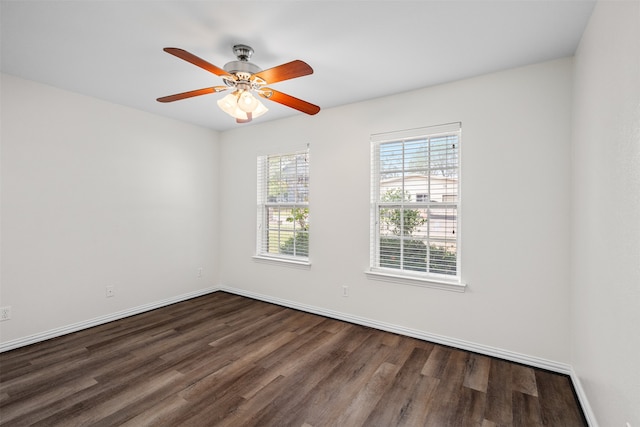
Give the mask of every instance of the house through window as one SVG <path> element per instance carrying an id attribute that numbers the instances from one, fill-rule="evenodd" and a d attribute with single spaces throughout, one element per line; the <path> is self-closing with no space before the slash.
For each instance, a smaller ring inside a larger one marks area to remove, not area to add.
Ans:
<path id="1" fill-rule="evenodd" d="M 309 148 L 305 150 L 286 154 L 259 156 L 257 168 L 258 184 L 257 205 L 258 209 L 257 240 L 256 256 L 296 260 L 306 262 L 309 257 Z"/>
<path id="2" fill-rule="evenodd" d="M 376 135 L 372 135 L 371 256 L 371 272 L 385 272 L 397 275 L 418 276 L 426 279 L 459 282 L 460 275 L 459 248 L 459 206 L 460 202 L 459 181 L 459 154 L 461 138 L 461 127 L 459 123 Z"/>

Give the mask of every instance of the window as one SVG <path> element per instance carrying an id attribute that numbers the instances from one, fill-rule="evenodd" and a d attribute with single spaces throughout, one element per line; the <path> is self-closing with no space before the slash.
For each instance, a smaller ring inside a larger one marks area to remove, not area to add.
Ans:
<path id="1" fill-rule="evenodd" d="M 460 202 L 459 181 L 459 158 L 461 134 L 460 123 L 382 134 L 372 135 L 371 256 L 371 272 L 438 282 L 460 283 L 459 243 L 459 206 Z"/>
<path id="2" fill-rule="evenodd" d="M 309 208 L 308 204 L 309 188 L 309 149 L 288 154 L 260 156 L 257 164 L 258 186 L 257 203 L 258 201 L 257 252 L 258 257 L 278 258 L 284 260 L 308 262 L 309 254 Z"/>

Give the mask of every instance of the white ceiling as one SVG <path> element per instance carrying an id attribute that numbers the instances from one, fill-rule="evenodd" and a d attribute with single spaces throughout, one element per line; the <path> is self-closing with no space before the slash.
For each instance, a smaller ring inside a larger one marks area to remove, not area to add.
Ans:
<path id="1" fill-rule="evenodd" d="M 593 0 L 408 1 L 112 1 L 1 1 L 1 71 L 6 73 L 157 114 L 219 130 L 242 126 L 217 108 L 216 101 L 224 94 L 212 94 L 165 104 L 156 102 L 157 97 L 223 84 L 219 77 L 164 52 L 163 47 L 180 47 L 220 67 L 235 58 L 231 49 L 234 44 L 243 43 L 254 47 L 253 62 L 265 69 L 299 58 L 313 67 L 315 74 L 274 84 L 273 88 L 318 105 L 323 109 L 538 62 L 573 55 L 594 6 Z M 270 111 L 251 124 L 304 113 L 264 100 Z"/>

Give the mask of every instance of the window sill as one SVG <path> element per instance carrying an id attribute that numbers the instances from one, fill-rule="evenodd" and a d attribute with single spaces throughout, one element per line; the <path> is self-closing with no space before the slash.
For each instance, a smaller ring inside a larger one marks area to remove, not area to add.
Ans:
<path id="1" fill-rule="evenodd" d="M 467 284 L 455 280 L 440 280 L 436 278 L 428 277 L 420 277 L 407 275 L 395 274 L 384 271 L 376 270 L 369 270 L 364 273 L 371 279 L 416 286 L 419 286 L 457 292 L 465 292 Z"/>
<path id="2" fill-rule="evenodd" d="M 306 269 L 310 269 L 311 265 L 310 261 L 304 261 L 296 259 L 287 258 L 279 257 L 269 257 L 256 255 L 252 257 L 255 262 L 257 262 L 274 265 L 279 265 L 294 268 Z"/>

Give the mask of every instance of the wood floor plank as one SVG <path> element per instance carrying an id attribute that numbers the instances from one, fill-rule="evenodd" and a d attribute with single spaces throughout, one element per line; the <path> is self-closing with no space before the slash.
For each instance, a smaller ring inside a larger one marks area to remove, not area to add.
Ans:
<path id="1" fill-rule="evenodd" d="M 82 391 L 97 384 L 95 379 L 88 377 L 81 377 L 76 380 L 68 382 L 55 388 L 50 388 L 38 395 L 36 399 L 30 399 L 25 402 L 18 400 L 12 399 L 11 403 L 3 404 L 0 418 L 3 422 L 16 421 L 20 416 L 26 413 L 34 413 L 39 411 L 43 407 L 48 407 L 54 403 L 65 399 L 69 396 Z"/>
<path id="2" fill-rule="evenodd" d="M 421 400 L 416 401 L 415 396 L 415 389 L 418 388 L 421 378 L 421 371 L 429 355 L 429 351 L 421 348 L 414 348 L 410 356 L 400 368 L 392 385 L 380 399 L 365 422 L 365 425 L 377 425 L 394 426 L 402 424 L 411 416 L 411 412 L 415 411 L 415 405 L 422 405 Z"/>
<path id="3" fill-rule="evenodd" d="M 310 390 L 335 368 L 340 364 L 347 354 L 343 352 L 334 351 L 329 353 L 325 353 L 313 358 L 313 361 L 309 360 L 308 371 L 299 369 L 282 376 L 283 380 L 280 383 L 281 388 L 278 394 L 274 395 L 270 403 L 259 413 L 254 415 L 247 424 L 253 426 L 280 426 L 289 424 L 288 420 L 292 416 L 305 411 L 306 408 L 301 405 L 301 402 Z"/>
<path id="4" fill-rule="evenodd" d="M 515 364 L 511 366 L 512 380 L 512 386 L 513 390 L 533 396 L 538 396 L 537 391 L 537 387 L 534 368 Z"/>
<path id="5" fill-rule="evenodd" d="M 65 397 L 45 406 L 40 406 L 34 411 L 25 412 L 19 419 L 18 425 L 38 425 L 68 425 L 67 420 L 94 407 L 101 402 L 113 396 L 124 392 L 134 384 L 140 382 L 144 383 L 155 372 L 162 369 L 162 365 L 155 361 L 137 361 L 136 368 L 132 368 L 127 364 L 122 366 L 128 368 L 126 373 L 117 374 L 118 366 L 114 365 L 111 373 L 105 374 L 103 381 Z M 33 396 L 33 400 L 40 401 L 40 394 Z M 88 372 L 82 376 L 89 376 Z"/>
<path id="6" fill-rule="evenodd" d="M 454 415 L 451 419 L 451 425 L 464 426 L 481 426 L 484 419 L 484 415 L 486 402 L 486 393 L 475 390 L 471 388 L 463 387 L 460 394 L 456 409 L 452 411 Z"/>
<path id="7" fill-rule="evenodd" d="M 569 377 L 464 351 L 221 292 L 214 293 L 0 354 L 0 426 L 42 425 L 47 426 L 91 425 L 96 426 L 297 426 L 465 426 L 586 426 Z"/>
<path id="8" fill-rule="evenodd" d="M 307 330 L 308 332 L 300 336 L 288 345 L 284 346 L 269 354 L 264 356 L 258 363 L 265 368 L 270 368 L 277 365 L 281 365 L 283 361 L 290 360 L 304 354 L 308 351 L 312 351 L 317 344 L 323 343 L 327 339 L 331 337 L 338 337 L 341 335 L 326 330 L 324 321 Z"/>
<path id="9" fill-rule="evenodd" d="M 295 311 L 292 315 L 291 311 L 285 323 L 283 323 L 283 327 L 285 327 L 292 332 L 294 332 L 300 336 L 304 335 L 315 328 L 318 325 L 326 321 L 327 319 L 321 316 L 313 315 L 307 313 Z M 330 323 L 336 323 L 339 327 L 339 322 L 325 322 L 325 328 L 330 328 Z"/>
<path id="10" fill-rule="evenodd" d="M 259 415 L 254 421 L 256 426 L 267 425 L 289 425 L 291 417 L 297 417 L 300 412 L 304 413 L 308 409 L 304 404 L 305 400 L 312 389 L 325 378 L 330 375 L 334 369 L 344 362 L 349 354 L 346 348 L 351 347 L 364 341 L 371 333 L 368 329 L 353 324 L 326 339 L 321 345 L 326 350 L 318 352 L 316 348 L 305 346 L 300 358 L 274 367 L 285 379 L 281 384 L 286 390 L 280 395 L 275 397 L 274 402 Z"/>
<path id="11" fill-rule="evenodd" d="M 582 413 L 579 408 L 575 403 L 575 397 L 572 393 L 566 391 L 571 390 L 569 378 L 542 370 L 536 370 L 535 373 L 542 419 L 544 426 L 560 425 L 568 427 L 579 426 L 586 426 L 586 422 Z"/>
<path id="12" fill-rule="evenodd" d="M 391 385 L 398 372 L 400 367 L 388 362 L 383 362 L 372 375 L 370 379 L 359 391 L 344 410 L 340 412 L 334 423 L 328 419 L 328 423 L 338 426 L 354 426 L 363 425 L 373 409 Z"/>
<path id="13" fill-rule="evenodd" d="M 451 352 L 448 348 L 440 346 L 435 346 L 431 352 L 428 359 L 425 363 L 421 372 L 422 375 L 429 376 L 433 378 L 441 378 L 444 371 L 447 365 Z"/>
<path id="14" fill-rule="evenodd" d="M 471 354 L 468 360 L 463 384 L 464 386 L 481 392 L 487 392 L 489 374 L 491 363 L 491 358 L 477 354 Z"/>
<path id="15" fill-rule="evenodd" d="M 289 331 L 284 331 L 277 335 L 272 335 L 264 337 L 260 340 L 252 342 L 242 349 L 242 355 L 218 370 L 200 379 L 182 391 L 179 395 L 188 400 L 194 395 L 199 396 L 205 393 L 211 393 L 218 389 L 224 393 L 228 393 L 233 390 L 241 395 L 249 390 L 247 385 L 240 389 L 238 384 L 243 384 L 247 382 L 252 385 L 257 381 L 262 380 L 262 375 L 257 378 L 248 378 L 250 372 L 261 372 L 266 371 L 264 368 L 256 369 L 255 362 L 259 361 L 262 357 L 272 352 L 277 348 L 286 344 L 294 340 L 297 335 Z M 200 368 L 204 371 L 211 370 L 210 364 L 205 364 Z M 183 371 L 188 374 L 190 371 Z"/>
<path id="16" fill-rule="evenodd" d="M 485 419 L 495 422 L 498 425 L 510 425 L 513 419 L 512 406 L 512 394 L 511 371 L 513 364 L 497 359 L 493 359 L 491 363 L 487 391 L 487 398 L 485 412 Z"/>
<path id="17" fill-rule="evenodd" d="M 279 375 L 259 389 L 250 399 L 246 399 L 239 405 L 235 409 L 235 411 L 219 423 L 219 427 L 227 427 L 250 426 L 256 425 L 256 419 L 258 415 L 263 413 L 268 406 L 273 405 L 274 397 L 280 393 L 286 381 L 285 377 Z"/>
<path id="18" fill-rule="evenodd" d="M 308 342 L 304 345 L 297 348 L 288 360 L 281 360 L 270 368 L 286 377 L 290 377 L 306 371 L 309 366 L 313 366 L 327 355 L 333 355 L 337 358 L 343 359 L 347 353 L 344 348 L 355 341 L 360 341 L 366 338 L 366 330 L 357 326 L 350 325 L 335 334 L 328 334 L 321 340 L 313 342 Z"/>
<path id="19" fill-rule="evenodd" d="M 29 365 L 28 369 L 20 369 L 21 374 L 17 376 L 7 376 L 0 384 L 0 392 L 7 393 L 18 398 L 33 393 L 39 386 L 43 386 L 47 387 L 52 381 L 61 380 L 73 374 L 73 364 L 67 362 L 74 362 L 77 364 L 89 359 L 89 354 L 87 350 L 78 351 L 70 348 L 69 357 L 61 359 L 68 363 L 52 363 L 48 366 L 51 368 L 45 370 L 37 366 Z M 30 385 L 29 389 L 25 389 L 23 385 L 27 381 Z"/>
<path id="20" fill-rule="evenodd" d="M 402 416 L 398 421 L 398 426 L 412 427 L 423 424 L 428 417 L 430 408 L 429 404 L 436 396 L 437 390 L 442 380 L 426 376 L 420 376 L 412 391 L 408 395 L 405 399 L 408 403 Z"/>
<path id="21" fill-rule="evenodd" d="M 449 349 L 450 354 L 445 367 L 442 372 L 438 388 L 434 391 L 437 398 L 431 399 L 428 403 L 426 425 L 433 426 L 439 426 L 456 425 L 459 415 L 459 403 L 461 399 L 461 394 L 464 390 L 463 384 L 468 360 L 470 354 L 461 350 L 453 349 Z"/>
<path id="22" fill-rule="evenodd" d="M 392 348 L 396 349 L 387 356 L 386 362 L 402 367 L 407 360 L 416 348 L 419 348 L 425 350 L 425 354 L 428 358 L 435 347 L 432 343 L 427 343 L 414 339 L 404 339 L 407 337 L 402 337 Z"/>
<path id="23" fill-rule="evenodd" d="M 61 362 L 45 366 L 22 377 L 9 381 L 6 385 L 2 384 L 4 390 L 11 396 L 13 400 L 26 402 L 38 398 L 42 393 L 46 393 L 54 384 L 59 387 L 87 376 L 93 376 L 115 371 L 120 367 L 135 359 L 131 356 L 112 353 L 93 355 L 88 352 L 85 356 L 71 357 Z"/>
<path id="24" fill-rule="evenodd" d="M 294 425 L 306 423 L 313 425 L 332 424 L 332 420 L 340 416 L 345 401 L 353 400 L 378 368 L 384 361 L 391 349 L 383 344 L 378 334 L 369 335 L 361 344 L 346 356 L 343 363 L 338 366 L 312 389 L 300 404 L 313 409 L 289 421 Z M 340 393 L 335 393 L 335 390 L 340 390 Z M 339 412 L 334 410 L 340 408 Z"/>
<path id="25" fill-rule="evenodd" d="M 513 424 L 519 426 L 542 427 L 544 424 L 542 420 L 541 409 L 539 403 L 538 398 L 529 394 L 514 390 L 512 395 L 513 413 Z"/>
<path id="26" fill-rule="evenodd" d="M 158 403 L 139 413 L 125 422 L 121 423 L 120 427 L 160 426 L 167 426 L 176 425 L 173 421 L 174 415 L 181 413 L 184 408 L 189 406 L 189 402 L 177 395 L 171 395 L 166 398 L 158 401 Z"/>
<path id="27" fill-rule="evenodd" d="M 58 413 L 37 423 L 44 426 L 56 424 L 77 425 L 91 425 L 97 427 L 118 425 L 132 417 L 133 413 L 141 412 L 151 405 L 151 400 L 172 387 L 174 392 L 178 391 L 176 384 L 184 375 L 172 369 L 147 376 L 143 379 L 132 382 L 125 388 L 117 392 L 86 403 L 88 405 L 81 411 L 76 411 L 70 414 Z M 147 405 L 137 405 L 142 401 L 146 401 Z M 130 409 L 134 408 L 135 412 Z"/>
<path id="28" fill-rule="evenodd" d="M 213 366 L 224 365 L 229 361 L 239 361 L 242 363 L 251 363 L 264 357 L 275 351 L 287 343 L 296 339 L 297 335 L 289 331 L 280 331 L 264 328 L 259 332 L 254 332 L 252 338 L 245 341 L 241 341 L 225 347 L 223 352 L 218 346 L 209 346 L 198 351 L 199 352 L 186 358 L 175 365 L 175 368 L 181 372 L 186 373 L 193 372 L 199 370 L 210 371 Z"/>

